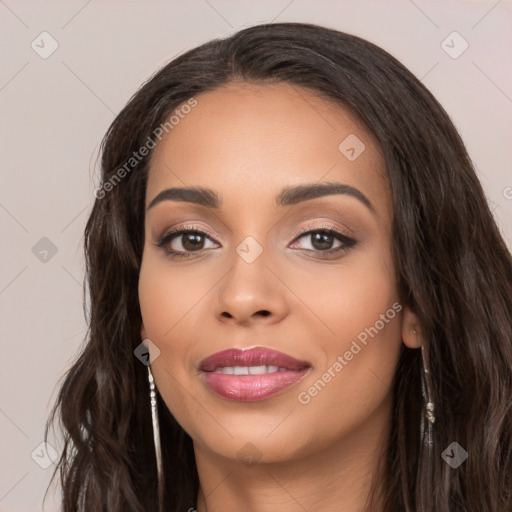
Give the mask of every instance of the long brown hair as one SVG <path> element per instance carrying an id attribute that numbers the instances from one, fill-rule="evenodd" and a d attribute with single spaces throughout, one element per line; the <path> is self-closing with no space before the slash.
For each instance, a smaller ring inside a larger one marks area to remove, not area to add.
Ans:
<path id="1" fill-rule="evenodd" d="M 431 465 L 424 464 L 428 453 L 419 441 L 425 406 L 421 392 L 421 352 L 403 347 L 395 376 L 392 427 L 385 460 L 384 512 L 464 512 L 503 512 L 512 510 L 512 263 L 464 145 L 446 112 L 419 80 L 386 51 L 360 38 L 316 25 L 299 23 L 281 23 L 252 26 L 224 39 L 216 39 L 191 50 L 165 65 L 138 90 L 113 122 L 102 142 L 101 179 L 112 184 L 97 197 L 85 230 L 86 278 L 88 325 L 85 347 L 66 375 L 46 427 L 46 435 L 57 414 L 66 439 L 59 462 L 64 511 L 148 512 L 158 510 L 156 465 L 153 443 L 146 367 L 134 356 L 134 349 L 141 343 L 138 280 L 144 241 L 144 202 L 150 156 L 139 162 L 114 183 L 113 177 L 175 109 L 191 98 L 234 80 L 265 83 L 282 82 L 305 88 L 352 111 L 377 138 L 384 154 L 393 203 L 393 253 L 401 302 L 419 315 L 432 378 L 432 398 L 437 407 Z M 199 482 L 191 440 L 158 397 L 166 482 L 164 510 L 185 511 L 195 506 Z M 467 451 L 468 459 L 455 470 L 440 455 L 454 441 Z"/>

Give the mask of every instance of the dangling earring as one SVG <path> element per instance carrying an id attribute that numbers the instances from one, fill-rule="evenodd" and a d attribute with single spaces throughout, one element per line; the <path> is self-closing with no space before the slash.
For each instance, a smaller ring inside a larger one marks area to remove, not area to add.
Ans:
<path id="1" fill-rule="evenodd" d="M 435 421 L 434 409 L 435 409 L 432 397 L 431 375 L 430 374 L 428 357 L 424 349 L 423 343 L 421 347 L 422 357 L 422 362 L 423 370 L 421 374 L 422 393 L 425 401 L 425 417 L 427 421 L 427 442 L 430 447 L 433 443 L 433 433 L 432 426 Z M 423 419 L 421 423 L 421 431 L 420 435 L 423 440 L 425 419 Z M 416 331 L 414 329 L 411 334 L 416 335 Z"/>
<path id="2" fill-rule="evenodd" d="M 157 406 L 156 388 L 155 385 L 154 378 L 151 371 L 150 365 L 148 365 L 148 376 L 150 391 L 150 396 L 151 410 L 153 434 L 156 459 L 157 464 L 158 484 L 158 490 L 159 508 L 162 509 L 163 503 L 163 476 L 162 459 L 160 435 L 159 422 Z"/>

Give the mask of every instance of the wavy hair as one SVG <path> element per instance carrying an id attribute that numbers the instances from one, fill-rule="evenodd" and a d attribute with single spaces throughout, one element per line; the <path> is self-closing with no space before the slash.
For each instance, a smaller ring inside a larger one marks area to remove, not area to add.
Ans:
<path id="1" fill-rule="evenodd" d="M 431 368 L 432 398 L 437 407 L 431 459 L 419 440 L 425 407 L 421 391 L 421 351 L 402 347 L 393 385 L 392 431 L 384 455 L 383 512 L 504 512 L 512 509 L 512 259 L 497 226 L 466 149 L 447 113 L 420 81 L 388 52 L 361 38 L 318 25 L 299 23 L 258 24 L 194 48 L 169 62 L 140 87 L 110 126 L 101 144 L 101 180 L 106 184 L 176 108 L 191 98 L 234 81 L 261 83 L 285 83 L 304 88 L 352 112 L 370 131 L 382 147 L 393 204 L 392 246 L 400 300 L 420 317 L 425 351 Z M 85 229 L 86 275 L 84 285 L 84 305 L 88 326 L 83 349 L 65 375 L 45 429 L 45 439 L 57 416 L 64 435 L 65 445 L 52 477 L 60 470 L 63 512 L 143 512 L 159 510 L 184 511 L 195 506 L 199 484 L 191 437 L 181 428 L 158 395 L 166 486 L 163 502 L 159 504 L 146 367 L 133 356 L 140 342 L 141 315 L 138 298 L 138 280 L 144 241 L 144 205 L 150 154 L 101 197 L 97 196 Z M 468 459 L 456 469 L 451 468 L 440 455 L 454 440 L 468 452 Z"/>

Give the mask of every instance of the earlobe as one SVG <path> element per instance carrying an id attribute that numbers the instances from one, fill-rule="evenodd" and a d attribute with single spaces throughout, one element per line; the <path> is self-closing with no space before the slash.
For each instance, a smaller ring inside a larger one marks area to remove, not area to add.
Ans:
<path id="1" fill-rule="evenodd" d="M 402 340 L 405 345 L 409 348 L 415 349 L 421 347 L 423 343 L 421 325 L 418 317 L 407 305 L 404 309 L 402 320 Z"/>
<path id="2" fill-rule="evenodd" d="M 147 338 L 147 334 L 144 325 L 143 321 L 141 324 L 141 339 L 144 340 Z"/>

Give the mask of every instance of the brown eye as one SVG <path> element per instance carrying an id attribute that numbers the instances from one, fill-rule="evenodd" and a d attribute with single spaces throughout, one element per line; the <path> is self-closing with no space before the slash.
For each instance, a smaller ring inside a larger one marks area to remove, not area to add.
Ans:
<path id="1" fill-rule="evenodd" d="M 346 250 L 355 245 L 355 240 L 336 230 L 330 229 L 319 229 L 308 231 L 299 236 L 294 243 L 294 245 L 298 243 L 299 240 L 304 239 L 309 241 L 310 247 L 303 248 L 308 251 L 319 252 L 319 253 L 324 252 L 329 254 L 336 253 L 340 251 Z"/>
<path id="2" fill-rule="evenodd" d="M 166 234 L 158 241 L 157 246 L 164 248 L 170 257 L 187 257 L 194 252 L 199 252 L 206 248 L 205 244 L 209 240 L 213 242 L 213 240 L 205 233 L 196 229 L 179 229 Z"/>
<path id="3" fill-rule="evenodd" d="M 204 244 L 204 240 L 202 240 L 203 236 L 199 234 L 195 233 L 188 233 L 188 234 L 179 235 L 183 237 L 181 243 L 184 249 L 188 251 L 193 251 L 198 250 L 203 248 Z"/>
<path id="4" fill-rule="evenodd" d="M 319 232 L 309 236 L 311 236 L 312 245 L 315 249 L 320 251 L 327 250 L 331 249 L 334 242 L 335 238 L 334 236 L 326 233 Z"/>

